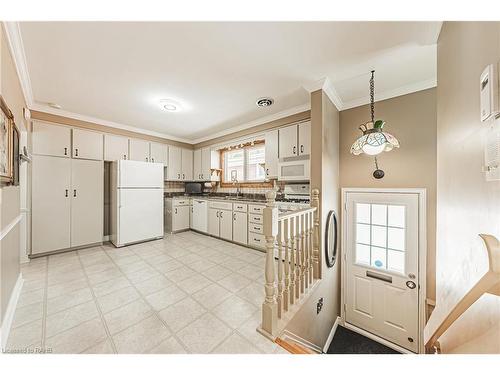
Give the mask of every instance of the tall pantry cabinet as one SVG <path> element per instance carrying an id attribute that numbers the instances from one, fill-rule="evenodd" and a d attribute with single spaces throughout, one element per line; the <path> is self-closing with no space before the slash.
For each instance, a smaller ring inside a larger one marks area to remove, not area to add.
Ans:
<path id="1" fill-rule="evenodd" d="M 33 121 L 32 207 L 32 255 L 88 245 L 103 242 L 103 135 L 96 132 Z"/>

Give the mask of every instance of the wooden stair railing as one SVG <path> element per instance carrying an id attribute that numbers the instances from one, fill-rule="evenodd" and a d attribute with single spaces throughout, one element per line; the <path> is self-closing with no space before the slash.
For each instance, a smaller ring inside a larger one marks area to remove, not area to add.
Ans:
<path id="1" fill-rule="evenodd" d="M 439 351 L 439 345 L 438 340 L 447 329 L 476 301 L 484 294 L 488 293 L 500 295 L 500 242 L 495 236 L 485 234 L 478 235 L 483 239 L 487 252 L 489 265 L 487 270 L 484 274 L 447 312 L 440 310 L 438 301 L 436 308 L 430 318 L 424 330 L 424 340 L 425 346 L 428 351 Z"/>
<path id="2" fill-rule="evenodd" d="M 290 319 L 299 304 L 315 285 L 315 281 L 321 278 L 321 256 L 319 250 L 319 190 L 315 189 L 312 192 L 311 203 L 312 207 L 284 213 L 280 216 L 275 202 L 276 192 L 272 190 L 266 193 L 266 206 L 263 217 L 263 228 L 266 244 L 265 283 L 265 299 L 262 306 L 262 325 L 256 329 L 267 337 L 274 341 L 284 327 L 284 323 Z"/>

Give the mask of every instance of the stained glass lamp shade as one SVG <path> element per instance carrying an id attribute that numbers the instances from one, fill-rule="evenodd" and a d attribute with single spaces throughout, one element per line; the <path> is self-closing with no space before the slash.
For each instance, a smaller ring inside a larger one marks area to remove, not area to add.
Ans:
<path id="1" fill-rule="evenodd" d="M 394 136 L 382 130 L 384 122 L 380 120 L 377 120 L 374 125 L 373 122 L 369 122 L 359 127 L 363 134 L 353 143 L 350 152 L 354 155 L 359 155 L 364 153 L 368 155 L 377 155 L 385 151 L 390 151 L 394 148 L 399 148 L 399 142 Z"/>

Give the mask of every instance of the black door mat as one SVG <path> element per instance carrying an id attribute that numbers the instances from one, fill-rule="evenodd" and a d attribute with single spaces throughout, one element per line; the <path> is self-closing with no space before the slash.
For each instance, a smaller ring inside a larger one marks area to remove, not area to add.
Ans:
<path id="1" fill-rule="evenodd" d="M 328 349 L 327 354 L 400 354 L 400 353 L 384 345 L 355 332 L 345 328 L 339 325 L 336 330 L 332 341 Z"/>

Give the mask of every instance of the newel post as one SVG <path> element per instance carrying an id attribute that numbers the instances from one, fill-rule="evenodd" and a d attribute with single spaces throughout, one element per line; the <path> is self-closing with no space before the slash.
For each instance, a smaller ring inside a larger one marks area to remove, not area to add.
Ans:
<path id="1" fill-rule="evenodd" d="M 262 329 L 272 336 L 274 337 L 277 333 L 277 322 L 278 316 L 276 294 L 274 255 L 275 242 L 278 231 L 278 210 L 275 204 L 276 192 L 277 191 L 271 190 L 266 193 L 266 205 L 263 216 L 264 224 L 264 233 L 266 244 L 265 284 L 265 300 L 262 306 Z"/>
<path id="2" fill-rule="evenodd" d="M 314 220 L 313 243 L 313 252 L 312 256 L 313 260 L 313 277 L 316 279 L 321 279 L 321 270 L 320 245 L 320 234 L 321 230 L 320 225 L 320 212 L 319 189 L 313 189 L 311 199 L 311 206 L 317 208 L 314 212 Z"/>

